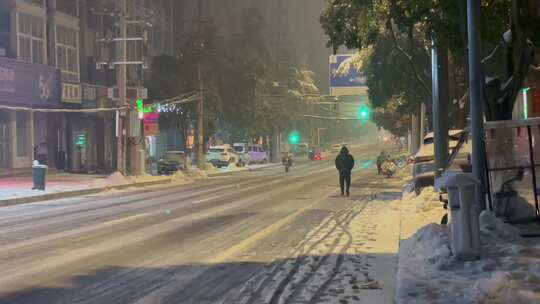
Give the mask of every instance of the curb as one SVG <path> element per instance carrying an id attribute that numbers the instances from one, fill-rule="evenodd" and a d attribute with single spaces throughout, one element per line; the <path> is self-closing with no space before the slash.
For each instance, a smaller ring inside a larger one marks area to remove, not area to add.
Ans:
<path id="1" fill-rule="evenodd" d="M 229 171 L 219 172 L 221 171 L 211 173 L 207 173 L 208 178 L 209 177 L 223 175 L 232 175 L 237 173 L 246 172 L 252 172 L 259 171 L 270 168 L 275 167 L 279 165 L 281 165 L 281 163 L 277 163 L 273 164 L 270 164 L 267 166 L 256 168 L 252 168 L 244 167 L 240 169 L 233 171 Z"/>
<path id="2" fill-rule="evenodd" d="M 0 200 L 0 207 L 4 207 L 31 203 L 43 201 L 53 200 L 73 197 L 92 194 L 98 193 L 109 190 L 120 190 L 132 187 L 136 187 L 139 188 L 151 186 L 164 184 L 168 184 L 172 183 L 172 178 L 168 178 L 163 180 L 137 183 L 106 187 L 94 188 L 52 193 L 40 195 L 25 197 Z"/>
<path id="3" fill-rule="evenodd" d="M 248 171 L 252 172 L 253 171 L 258 171 L 263 170 L 269 168 L 278 167 L 276 166 L 281 166 L 281 163 L 271 163 L 273 164 L 268 164 L 267 166 L 256 168 L 248 168 Z"/>

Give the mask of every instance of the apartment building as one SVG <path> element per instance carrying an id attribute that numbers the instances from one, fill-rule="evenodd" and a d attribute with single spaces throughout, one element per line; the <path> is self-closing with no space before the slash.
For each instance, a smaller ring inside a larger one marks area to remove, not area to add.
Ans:
<path id="1" fill-rule="evenodd" d="M 0 168 L 5 169 L 30 167 L 32 160 L 37 159 L 51 167 L 72 172 L 97 173 L 112 171 L 116 166 L 115 112 L 105 111 L 94 113 L 61 113 L 53 109 L 67 109 L 78 110 L 116 107 L 117 102 L 109 91 L 117 85 L 113 64 L 99 67 L 100 62 L 112 63 L 118 59 L 118 44 L 106 41 L 119 36 L 117 25 L 120 0 L 1 0 L 0 5 L 0 107 L 0 141 Z M 138 61 L 144 58 L 150 63 L 151 57 L 162 53 L 173 54 L 173 0 L 127 0 L 129 22 L 128 37 L 148 37 L 148 43 L 128 43 L 128 60 Z M 137 93 L 127 94 L 135 98 L 143 85 L 144 67 L 135 65 L 128 68 L 128 91 Z"/>

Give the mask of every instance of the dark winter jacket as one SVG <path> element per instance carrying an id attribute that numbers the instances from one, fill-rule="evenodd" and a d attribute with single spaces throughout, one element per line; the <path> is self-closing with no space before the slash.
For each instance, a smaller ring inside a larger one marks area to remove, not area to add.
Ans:
<path id="1" fill-rule="evenodd" d="M 336 167 L 339 171 L 350 171 L 354 168 L 355 162 L 353 157 L 349 153 L 348 149 L 344 146 L 341 150 L 340 154 L 336 157 L 335 163 Z"/>

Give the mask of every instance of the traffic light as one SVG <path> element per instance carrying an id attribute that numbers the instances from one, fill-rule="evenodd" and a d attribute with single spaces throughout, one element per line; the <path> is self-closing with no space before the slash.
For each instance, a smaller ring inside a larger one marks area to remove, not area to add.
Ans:
<path id="1" fill-rule="evenodd" d="M 300 141 L 300 136 L 298 132 L 294 131 L 289 134 L 289 143 L 295 145 L 299 143 Z"/>
<path id="2" fill-rule="evenodd" d="M 359 119 L 363 121 L 366 121 L 370 119 L 370 109 L 369 107 L 365 105 L 361 105 L 358 110 L 358 114 L 357 114 Z"/>

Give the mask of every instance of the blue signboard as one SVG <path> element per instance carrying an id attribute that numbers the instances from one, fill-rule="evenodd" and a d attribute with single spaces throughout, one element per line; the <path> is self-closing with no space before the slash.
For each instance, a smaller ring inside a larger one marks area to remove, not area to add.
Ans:
<path id="1" fill-rule="evenodd" d="M 349 60 L 350 60 L 352 55 L 335 55 L 330 57 L 330 87 L 338 88 L 351 87 L 363 87 L 367 86 L 366 79 L 364 75 L 363 75 L 354 68 L 350 68 L 347 73 L 342 75 L 337 73 L 338 69 Z"/>
<path id="2" fill-rule="evenodd" d="M 32 64 L 18 61 L 4 57 L 0 57 L 0 104 L 9 104 L 21 106 L 26 105 L 45 107 L 59 106 L 61 97 L 60 76 L 59 70 L 45 65 Z"/>

